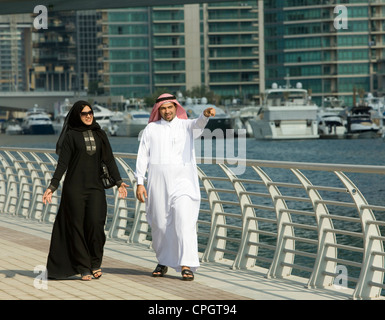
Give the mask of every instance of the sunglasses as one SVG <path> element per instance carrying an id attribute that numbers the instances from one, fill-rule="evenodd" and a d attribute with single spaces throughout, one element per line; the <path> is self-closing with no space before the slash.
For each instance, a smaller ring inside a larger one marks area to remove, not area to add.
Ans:
<path id="1" fill-rule="evenodd" d="M 93 115 L 93 111 L 91 110 L 92 111 L 84 112 L 80 112 L 80 115 L 83 116 L 91 115 L 89 116 Z"/>

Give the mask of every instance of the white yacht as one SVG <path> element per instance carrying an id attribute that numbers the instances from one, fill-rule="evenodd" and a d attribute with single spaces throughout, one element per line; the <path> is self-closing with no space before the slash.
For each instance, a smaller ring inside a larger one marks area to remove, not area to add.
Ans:
<path id="1" fill-rule="evenodd" d="M 318 128 L 319 133 L 321 138 L 334 139 L 344 138 L 347 131 L 346 125 L 345 114 L 346 110 L 342 105 L 344 101 L 334 97 L 328 97 L 324 99 L 324 106 L 320 107 L 317 114 Z"/>
<path id="2" fill-rule="evenodd" d="M 347 118 L 347 132 L 349 137 L 364 138 L 374 138 L 382 136 L 382 118 L 379 117 L 378 111 L 374 110 L 369 106 L 364 105 L 362 106 L 356 106 L 351 109 Z"/>
<path id="3" fill-rule="evenodd" d="M 120 136 L 137 137 L 141 131 L 145 128 L 148 123 L 150 116 L 149 112 L 136 106 L 125 106 L 125 111 L 121 111 L 115 112 L 113 116 L 111 116 L 110 121 L 110 126 L 109 131 L 111 135 Z"/>
<path id="4" fill-rule="evenodd" d="M 5 133 L 8 135 L 18 135 L 23 134 L 23 130 L 19 122 L 15 119 L 11 119 L 7 121 L 4 126 L 5 128 Z"/>
<path id="5" fill-rule="evenodd" d="M 54 134 L 54 130 L 51 118 L 49 114 L 44 111 L 46 110 L 38 108 L 36 104 L 35 107 L 27 112 L 25 117 L 21 125 L 24 134 Z"/>
<path id="6" fill-rule="evenodd" d="M 278 88 L 277 84 L 273 84 L 272 89 L 268 89 L 263 95 L 263 102 L 256 117 L 249 121 L 253 129 L 255 139 L 314 139 L 319 138 L 318 130 L 317 117 L 318 106 L 312 103 L 309 98 L 306 90 L 302 89 L 302 84 L 298 83 L 296 88 Z"/>
<path id="7" fill-rule="evenodd" d="M 366 97 L 364 99 L 364 104 L 372 108 L 373 110 L 378 112 L 382 117 L 384 116 L 385 108 L 385 98 L 383 97 L 374 97 L 372 93 L 368 93 Z"/>
<path id="8" fill-rule="evenodd" d="M 385 97 L 374 97 L 372 93 L 368 93 L 366 97 L 364 100 L 365 105 L 366 105 L 372 108 L 372 112 L 371 117 L 372 115 L 372 119 L 381 129 L 382 132 L 383 130 L 383 126 L 385 122 Z"/>
<path id="9" fill-rule="evenodd" d="M 110 118 L 115 114 L 112 111 L 107 108 L 101 106 L 97 104 L 96 104 L 92 106 L 92 108 L 94 112 L 94 117 L 96 121 L 100 126 L 101 128 L 107 132 L 109 131 L 110 122 Z"/>
<path id="10" fill-rule="evenodd" d="M 235 131 L 235 135 L 238 131 L 238 130 L 242 129 L 246 130 L 246 134 L 249 138 L 253 136 L 253 130 L 251 125 L 250 124 L 250 119 L 252 119 L 256 117 L 260 108 L 259 106 L 246 106 L 248 107 L 243 107 L 236 111 L 231 112 L 232 123 L 232 127 Z"/>

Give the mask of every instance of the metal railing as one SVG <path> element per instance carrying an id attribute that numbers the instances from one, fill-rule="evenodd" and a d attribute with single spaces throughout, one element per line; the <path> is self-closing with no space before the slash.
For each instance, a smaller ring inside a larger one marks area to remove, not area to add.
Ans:
<path id="1" fill-rule="evenodd" d="M 385 227 L 385 166 L 367 166 L 249 160 L 245 161 L 245 172 L 241 175 L 233 175 L 229 159 L 198 159 L 202 198 L 198 226 L 198 237 L 199 249 L 203 261 L 218 262 L 231 260 L 233 269 L 261 267 L 266 269 L 266 277 L 279 278 L 295 275 L 308 278 L 308 288 L 325 288 L 335 285 L 344 286 L 354 289 L 352 299 L 371 299 L 380 298 L 384 289 L 385 255 L 383 244 Z M 60 187 L 56 192 L 51 205 L 43 206 L 41 199 L 55 169 L 57 157 L 52 149 L 23 149 L 0 147 L 0 213 L 9 214 L 49 223 L 54 221 L 60 201 Z M 133 171 L 136 159 L 136 154 L 114 153 L 123 178 L 130 186 L 127 199 L 119 199 L 115 188 L 106 191 L 108 206 L 106 229 L 108 237 L 132 243 L 151 244 L 151 233 L 145 217 L 145 206 L 135 199 L 135 180 Z"/>

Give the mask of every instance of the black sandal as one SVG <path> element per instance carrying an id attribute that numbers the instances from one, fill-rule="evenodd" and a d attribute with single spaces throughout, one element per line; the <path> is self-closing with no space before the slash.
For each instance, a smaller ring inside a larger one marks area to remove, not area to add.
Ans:
<path id="1" fill-rule="evenodd" d="M 155 269 L 152 273 L 152 276 L 155 277 L 162 277 L 167 273 L 168 269 L 168 267 L 163 265 L 158 264 Z"/>
<path id="2" fill-rule="evenodd" d="M 193 271 L 192 271 L 189 269 L 183 269 L 181 272 L 182 276 L 182 280 L 186 281 L 190 281 L 194 280 L 194 276 Z"/>
<path id="3" fill-rule="evenodd" d="M 102 270 L 100 269 L 95 269 L 97 270 L 93 270 L 92 273 L 93 277 L 96 279 L 97 279 L 101 278 L 102 274 Z"/>

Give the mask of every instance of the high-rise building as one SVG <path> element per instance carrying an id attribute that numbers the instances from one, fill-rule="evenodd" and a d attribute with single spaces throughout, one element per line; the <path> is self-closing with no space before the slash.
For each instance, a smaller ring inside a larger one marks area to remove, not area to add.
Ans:
<path id="1" fill-rule="evenodd" d="M 153 73 L 154 89 L 167 88 L 169 92 L 185 91 L 188 86 L 199 86 L 201 82 L 200 72 L 201 68 L 200 50 L 201 46 L 200 39 L 199 20 L 199 5 L 176 5 L 170 6 L 152 7 L 152 19 Z M 191 20 L 185 17 L 195 18 L 195 25 L 191 24 Z"/>
<path id="2" fill-rule="evenodd" d="M 100 82 L 102 82 L 102 75 L 100 71 L 103 67 L 102 55 L 103 51 L 101 32 L 101 25 L 98 23 L 101 18 L 101 12 L 94 10 L 85 10 L 76 12 L 76 44 L 77 67 L 78 79 L 80 86 L 80 90 L 87 91 L 92 94 L 103 93 L 102 86 L 99 87 Z"/>
<path id="3" fill-rule="evenodd" d="M 374 94 L 382 94 L 383 90 L 379 85 L 384 74 L 380 67 L 385 57 L 385 0 L 351 0 L 347 1 L 325 0 L 266 0 L 264 4 L 265 8 L 265 41 L 266 63 L 266 86 L 271 86 L 272 83 L 285 84 L 288 78 L 293 86 L 297 82 L 301 82 L 304 88 L 310 89 L 313 99 L 318 104 L 322 104 L 323 99 L 328 96 L 334 96 L 342 98 L 348 106 L 353 104 L 353 92 L 370 92 Z"/>
<path id="4" fill-rule="evenodd" d="M 142 98 L 150 94 L 153 86 L 152 79 L 152 62 L 150 8 L 129 8 L 131 9 L 103 10 L 101 13 L 102 34 L 103 60 L 103 68 L 101 72 L 103 79 L 102 83 L 105 93 L 114 96 L 121 95 L 127 98 Z"/>
<path id="5" fill-rule="evenodd" d="M 104 90 L 113 95 L 123 95 L 127 98 L 143 97 L 162 87 L 172 92 L 190 90 L 195 87 L 205 86 L 215 93 L 225 97 L 255 98 L 259 93 L 260 86 L 264 87 L 263 56 L 263 46 L 260 42 L 261 34 L 262 1 L 248 0 L 241 2 L 228 2 L 213 4 L 198 4 L 163 6 L 157 6 L 150 8 L 143 8 L 112 10 L 103 10 L 102 17 L 104 76 Z"/>
<path id="6" fill-rule="evenodd" d="M 31 85 L 29 89 L 37 91 L 64 91 L 79 90 L 80 86 L 79 75 L 77 66 L 76 15 L 74 12 L 56 12 L 48 15 L 48 29 L 33 29 L 32 35 L 33 55 L 33 66 L 31 69 L 30 81 Z"/>
<path id="7" fill-rule="evenodd" d="M 370 92 L 379 95 L 385 95 L 385 0 L 247 0 L 220 3 L 179 5 L 138 8 L 49 13 L 48 29 L 35 30 L 32 26 L 33 17 L 29 15 L 0 16 L 0 91 L 29 90 L 53 91 L 60 90 L 87 90 L 113 96 L 121 95 L 127 98 L 142 98 L 163 87 L 171 92 L 190 90 L 195 87 L 205 86 L 222 97 L 259 98 L 262 91 L 274 83 L 285 85 L 288 79 L 293 87 L 298 82 L 311 91 L 312 99 L 320 105 L 325 97 L 332 96 L 342 97 L 347 105 L 352 105 L 354 93 Z"/>
<path id="8" fill-rule="evenodd" d="M 100 70 L 102 69 L 101 27 L 97 22 L 100 18 L 100 12 L 93 10 L 83 10 L 85 11 L 67 12 L 53 12 L 48 15 L 49 20 L 47 29 L 33 29 L 32 37 L 33 51 L 33 63 L 30 76 L 31 90 L 42 91 L 84 91 L 91 90 L 93 94 L 98 91 L 98 85 L 101 80 Z"/>
<path id="9" fill-rule="evenodd" d="M 237 2 L 233 2 L 215 3 L 202 5 L 202 22 L 204 45 L 204 77 L 206 86 L 216 93 L 224 97 L 254 98 L 259 94 L 260 86 L 264 87 L 263 70 L 263 43 L 259 42 L 264 36 L 259 32 L 263 32 L 263 22 L 259 13 L 262 9 L 263 1 L 247 1 Z"/>
<path id="10" fill-rule="evenodd" d="M 32 19 L 29 14 L 25 14 L 21 15 L 0 15 L 0 91 L 21 91 L 28 90 L 28 71 L 31 64 L 31 31 Z"/>
<path id="11" fill-rule="evenodd" d="M 263 40 L 263 13 L 261 0 L 246 0 L 241 3 L 236 1 L 212 4 L 193 4 L 120 9 L 98 10 L 71 12 L 56 12 L 49 15 L 48 29 L 33 30 L 33 63 L 30 73 L 31 90 L 53 91 L 76 90 L 128 98 L 144 98 L 158 89 L 166 89 L 170 92 L 184 91 L 203 86 L 223 97 L 234 98 L 258 98 L 260 88 L 264 87 Z"/>

